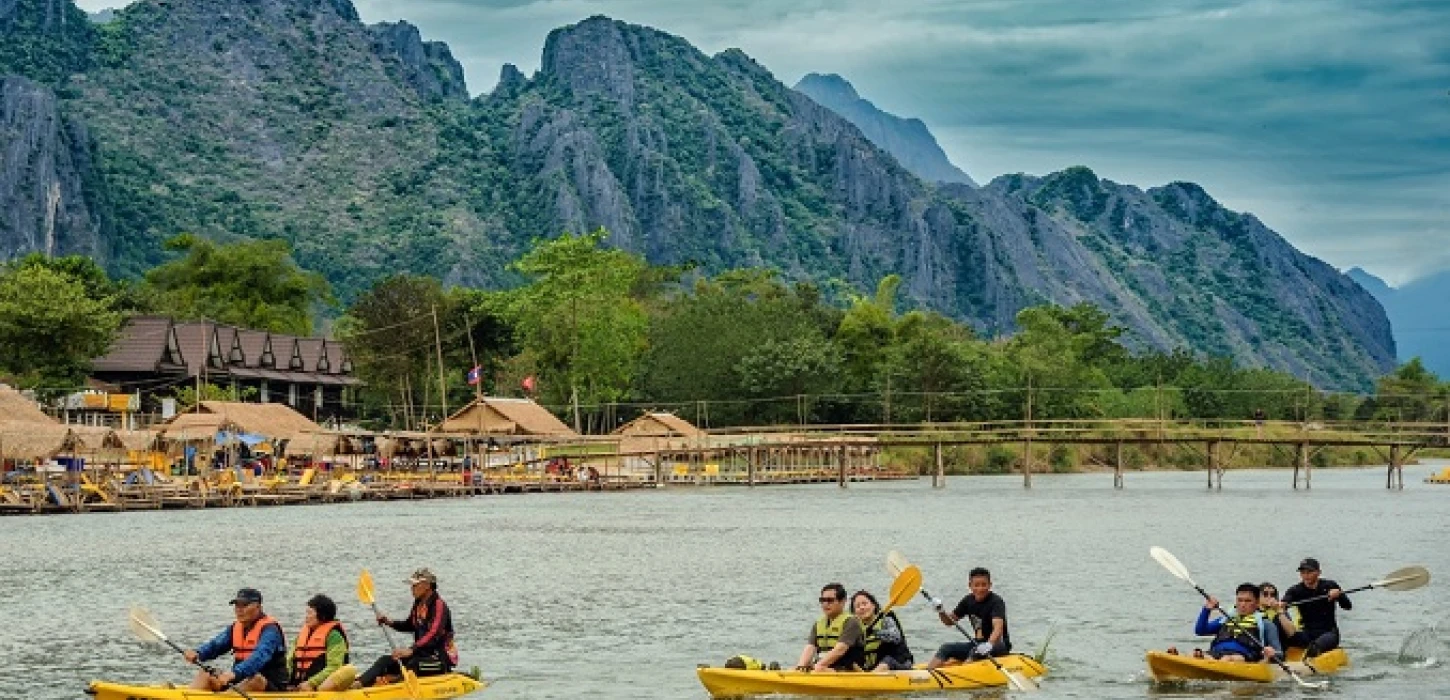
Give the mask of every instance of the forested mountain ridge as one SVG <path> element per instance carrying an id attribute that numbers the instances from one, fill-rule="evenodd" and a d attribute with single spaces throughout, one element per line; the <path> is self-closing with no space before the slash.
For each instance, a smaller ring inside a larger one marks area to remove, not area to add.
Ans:
<path id="1" fill-rule="evenodd" d="M 506 65 L 494 93 L 466 101 L 462 73 L 444 46 L 425 42 L 409 25 L 364 25 L 347 0 L 142 0 L 95 28 L 90 50 L 56 86 L 61 112 L 85 125 L 96 142 L 93 237 L 113 271 L 133 273 L 162 259 L 159 241 L 184 230 L 216 238 L 283 238 L 294 246 L 299 263 L 326 274 L 345 299 L 392 271 L 432 274 L 454 283 L 497 288 L 518 282 L 507 266 L 535 237 L 605 227 L 612 245 L 640 253 L 655 264 L 697 264 L 707 271 L 763 265 L 787 275 L 865 291 L 888 273 L 903 275 L 902 297 L 967 321 L 986 334 L 1009 332 L 1016 312 L 1031 303 L 1092 301 L 1129 328 L 1129 344 L 1144 348 L 1188 347 L 1289 371 L 1326 387 L 1362 387 L 1393 366 L 1393 345 L 1380 305 L 1348 279 L 1295 249 L 1251 216 L 1225 210 L 1194 185 L 1179 183 L 1146 191 L 1101 180 L 1085 167 L 1041 177 L 1005 176 L 980 189 L 921 181 L 845 119 L 784 84 L 739 49 L 708 56 L 677 36 L 599 16 L 553 31 L 545 43 L 541 70 L 529 77 Z M 33 7 L 58 0 L 8 0 Z M 0 183 L 0 193 L 32 190 Z M 14 61 L 0 72 L 28 72 Z M 8 255 L 25 251 L 5 240 Z"/>

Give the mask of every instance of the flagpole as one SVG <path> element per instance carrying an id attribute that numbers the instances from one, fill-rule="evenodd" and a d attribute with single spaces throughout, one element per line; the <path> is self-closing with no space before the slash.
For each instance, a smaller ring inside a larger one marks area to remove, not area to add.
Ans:
<path id="1" fill-rule="evenodd" d="M 471 358 L 474 370 L 471 374 L 476 381 L 470 382 L 474 384 L 476 401 L 481 401 L 482 395 L 482 369 L 477 357 L 473 335 L 473 325 L 471 321 L 471 316 L 465 310 L 465 318 L 467 326 L 467 334 Z"/>

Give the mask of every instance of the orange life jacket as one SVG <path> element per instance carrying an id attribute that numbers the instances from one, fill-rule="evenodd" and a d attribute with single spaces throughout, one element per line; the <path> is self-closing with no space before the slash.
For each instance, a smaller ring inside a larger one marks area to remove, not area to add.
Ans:
<path id="1" fill-rule="evenodd" d="M 321 671 L 326 665 L 326 641 L 332 630 L 336 629 L 346 641 L 347 636 L 339 622 L 333 621 L 321 623 L 316 628 L 304 626 L 297 637 L 298 643 L 293 655 L 293 682 L 299 683 Z M 344 664 L 350 659 L 344 657 Z"/>
<path id="2" fill-rule="evenodd" d="M 276 626 L 280 634 L 282 632 L 280 624 L 269 616 L 264 615 L 253 623 L 249 630 L 244 630 L 243 624 L 239 621 L 233 623 L 231 634 L 232 649 L 235 661 L 240 662 L 249 658 L 258 645 L 263 631 L 270 626 Z"/>

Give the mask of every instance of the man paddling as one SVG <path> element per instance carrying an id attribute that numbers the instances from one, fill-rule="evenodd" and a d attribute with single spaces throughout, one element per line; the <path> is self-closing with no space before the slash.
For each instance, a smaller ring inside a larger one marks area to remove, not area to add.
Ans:
<path id="1" fill-rule="evenodd" d="M 1301 561 L 1298 568 L 1301 582 L 1289 588 L 1281 599 L 1285 606 L 1292 606 L 1297 602 L 1316 598 L 1320 599 L 1298 605 L 1300 620 L 1300 632 L 1289 641 L 1291 645 L 1304 647 L 1306 659 L 1339 647 L 1340 639 L 1336 616 L 1336 606 L 1345 610 L 1352 610 L 1352 602 L 1336 581 L 1321 578 L 1320 563 L 1312 557 Z"/>
<path id="2" fill-rule="evenodd" d="M 198 672 L 190 688 L 216 692 L 235 686 L 245 691 L 272 692 L 286 690 L 288 676 L 286 640 L 280 624 L 265 614 L 262 608 L 262 594 L 256 589 L 242 588 L 230 602 L 234 609 L 235 622 L 211 640 L 196 649 L 183 652 L 187 661 L 194 664 L 211 660 L 229 652 L 233 654 L 235 664 L 232 669 L 215 676 L 203 670 Z"/>
<path id="3" fill-rule="evenodd" d="M 991 590 L 992 580 L 988 568 L 976 567 L 969 572 L 969 593 L 961 599 L 952 611 L 947 612 L 941 599 L 933 599 L 933 604 L 943 624 L 950 627 L 965 619 L 970 619 L 977 638 L 967 642 L 948 643 L 941 646 L 927 665 L 928 669 L 959 664 L 966 661 L 977 660 L 1010 654 L 1011 646 L 1006 617 L 1006 605 L 1004 600 Z"/>
<path id="4" fill-rule="evenodd" d="M 377 684 L 383 676 L 401 676 L 400 664 L 410 669 L 418 676 L 440 675 L 452 671 L 458 660 L 450 609 L 437 593 L 437 577 L 427 568 L 416 570 L 408 581 L 414 600 L 412 609 L 407 620 L 394 621 L 385 616 L 377 616 L 377 623 L 401 632 L 412 632 L 414 639 L 412 646 L 393 650 L 391 655 L 381 657 L 355 681 L 354 687 L 369 687 Z"/>
<path id="5" fill-rule="evenodd" d="M 798 661 L 797 670 L 822 672 L 855 670 L 864 660 L 864 631 L 859 619 L 846 610 L 847 596 L 845 587 L 839 583 L 830 583 L 822 588 L 818 600 L 823 614 L 812 626 L 807 638 L 807 642 Z"/>
<path id="6" fill-rule="evenodd" d="M 1209 619 L 1219 606 L 1217 599 L 1208 596 L 1198 616 L 1194 634 L 1215 636 L 1209 650 L 1209 657 L 1224 661 L 1254 662 L 1272 660 L 1280 655 L 1283 647 L 1276 625 L 1259 611 L 1260 587 L 1251 583 L 1243 583 L 1236 589 L 1235 614 L 1227 619 Z"/>

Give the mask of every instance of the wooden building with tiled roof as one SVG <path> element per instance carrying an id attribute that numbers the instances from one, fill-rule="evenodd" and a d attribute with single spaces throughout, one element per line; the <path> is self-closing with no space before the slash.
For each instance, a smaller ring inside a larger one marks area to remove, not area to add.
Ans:
<path id="1" fill-rule="evenodd" d="M 352 375 L 352 363 L 342 342 L 320 338 L 307 338 L 205 322 L 176 322 L 161 316 L 137 316 L 128 320 L 107 354 L 93 361 L 92 378 L 121 387 L 126 393 L 141 392 L 144 403 L 175 394 L 176 387 L 194 383 L 199 379 L 211 385 L 244 389 L 249 401 L 284 404 L 315 421 L 350 417 L 350 388 L 361 383 Z"/>

